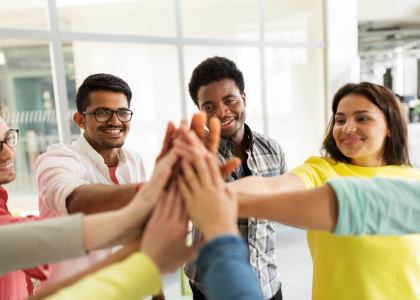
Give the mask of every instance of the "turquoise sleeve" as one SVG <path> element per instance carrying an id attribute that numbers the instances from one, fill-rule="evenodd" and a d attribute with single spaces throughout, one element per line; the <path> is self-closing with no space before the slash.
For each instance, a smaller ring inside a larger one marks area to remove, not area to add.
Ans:
<path id="1" fill-rule="evenodd" d="M 409 181 L 401 179 L 389 179 L 378 177 L 370 179 L 357 179 L 353 177 L 342 177 L 332 179 L 326 182 L 334 189 L 337 196 L 339 207 L 338 221 L 335 230 L 332 232 L 337 235 L 399 235 L 415 233 L 420 233 L 420 181 Z"/>

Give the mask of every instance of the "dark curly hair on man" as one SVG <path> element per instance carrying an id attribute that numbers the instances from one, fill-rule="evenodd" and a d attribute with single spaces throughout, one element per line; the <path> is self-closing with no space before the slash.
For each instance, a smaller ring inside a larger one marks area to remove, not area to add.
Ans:
<path id="1" fill-rule="evenodd" d="M 105 91 L 110 91 L 118 93 L 122 93 L 126 96 L 128 103 L 129 108 L 132 96 L 132 92 L 130 88 L 126 82 L 120 78 L 114 75 L 101 73 L 99 74 L 94 74 L 87 77 L 79 88 L 76 97 L 76 104 L 78 112 L 81 113 L 90 105 L 89 94 L 92 92 L 104 90 Z"/>
<path id="2" fill-rule="evenodd" d="M 198 108 L 198 98 L 197 93 L 200 87 L 205 86 L 212 82 L 221 80 L 226 79 L 230 79 L 234 80 L 241 94 L 244 93 L 245 86 L 242 72 L 239 70 L 234 62 L 228 59 L 223 57 L 215 56 L 216 57 L 209 58 L 205 60 L 196 67 L 193 72 L 188 86 L 190 95 L 194 103 Z"/>

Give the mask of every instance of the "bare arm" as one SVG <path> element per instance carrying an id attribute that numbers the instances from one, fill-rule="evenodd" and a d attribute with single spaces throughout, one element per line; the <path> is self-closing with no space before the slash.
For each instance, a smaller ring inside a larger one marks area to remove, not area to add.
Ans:
<path id="1" fill-rule="evenodd" d="M 86 184 L 88 185 L 83 185 L 77 188 L 67 197 L 66 201 L 67 209 L 70 214 L 81 212 L 88 214 L 114 210 L 124 207 L 134 197 L 137 184 L 128 184 L 111 186 L 99 184 Z"/>
<path id="2" fill-rule="evenodd" d="M 43 289 L 35 295 L 28 299 L 31 300 L 43 299 L 55 293 L 59 290 L 63 288 L 67 287 L 75 283 L 82 278 L 99 270 L 105 267 L 121 261 L 127 258 L 133 253 L 138 250 L 139 239 L 135 239 L 128 244 L 122 249 L 113 255 L 93 266 L 84 271 L 64 280 L 51 285 Z"/>
<path id="3" fill-rule="evenodd" d="M 316 230 L 333 231 L 337 223 L 338 215 L 338 205 L 337 198 L 332 188 L 328 184 L 324 186 L 309 190 L 273 194 L 269 195 L 262 195 L 257 198 L 252 195 L 252 199 L 243 198 L 239 206 L 239 217 L 251 217 L 267 219 L 293 226 Z"/>
<path id="4" fill-rule="evenodd" d="M 239 200 L 241 196 L 256 195 L 270 195 L 278 193 L 301 190 L 306 190 L 306 187 L 302 179 L 298 176 L 290 173 L 284 175 L 273 177 L 267 177 L 249 176 L 235 181 L 228 184 L 238 193 Z"/>

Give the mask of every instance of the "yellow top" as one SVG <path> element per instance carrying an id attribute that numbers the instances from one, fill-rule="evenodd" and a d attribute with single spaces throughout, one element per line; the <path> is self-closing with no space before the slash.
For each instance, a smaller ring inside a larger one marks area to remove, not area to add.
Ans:
<path id="1" fill-rule="evenodd" d="M 313 261 L 313 278 L 312 299 L 316 300 L 371 299 L 420 299 L 420 235 L 415 234 L 398 237 L 394 236 L 384 237 L 375 236 L 347 237 L 333 235 L 328 232 L 307 230 L 307 239 Z M 361 167 L 318 157 L 310 157 L 304 164 L 294 169 L 290 172 L 300 177 L 308 189 L 321 185 L 330 178 L 341 176 L 349 176 L 361 178 L 367 178 L 376 176 L 392 178 L 420 179 L 420 170 L 404 166 Z"/>
<path id="2" fill-rule="evenodd" d="M 133 253 L 130 257 L 119 263 L 114 264 L 103 269 L 84 278 L 72 285 L 44 299 L 47 300 L 75 300 L 73 299 L 84 300 L 98 299 L 105 300 L 138 300 L 150 295 L 155 295 L 159 293 L 162 287 L 160 277 L 160 272 L 152 260 L 147 256 L 141 253 Z"/>

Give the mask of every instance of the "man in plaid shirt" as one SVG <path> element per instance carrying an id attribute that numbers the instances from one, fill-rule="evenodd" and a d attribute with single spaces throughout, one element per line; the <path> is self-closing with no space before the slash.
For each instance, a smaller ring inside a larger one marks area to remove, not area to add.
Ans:
<path id="1" fill-rule="evenodd" d="M 218 155 L 223 163 L 232 158 L 239 157 L 243 162 L 226 180 L 233 181 L 246 176 L 257 176 L 268 177 L 277 176 L 287 173 L 287 168 L 283 151 L 275 140 L 261 134 L 252 131 L 245 123 L 246 111 L 246 96 L 244 92 L 244 81 L 242 73 L 231 60 L 217 56 L 203 61 L 193 72 L 189 85 L 189 92 L 194 102 L 200 110 L 206 114 L 208 120 L 215 116 L 221 120 L 221 139 L 218 150 Z M 249 246 L 250 264 L 259 283 L 265 300 L 271 299 L 276 300 L 282 299 L 281 284 L 275 260 L 276 255 L 275 244 L 276 233 L 272 222 L 262 219 L 238 219 L 238 226 L 242 237 L 247 241 Z M 195 261 L 186 265 L 185 272 L 189 279 L 195 300 L 207 299 L 205 295 L 205 289 L 201 275 L 196 268 Z M 194 243 L 201 239 L 201 233 L 193 226 L 192 238 Z"/>

